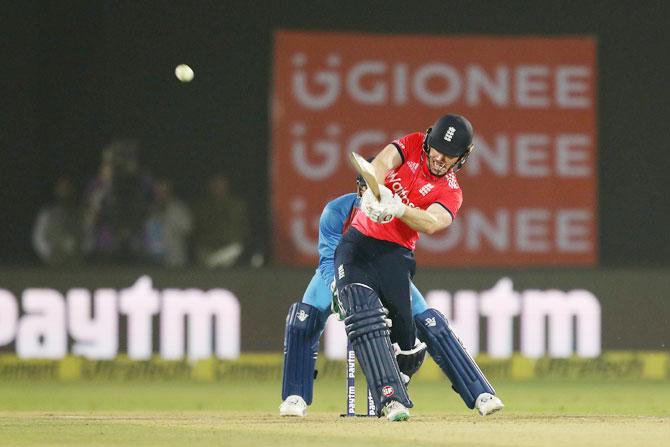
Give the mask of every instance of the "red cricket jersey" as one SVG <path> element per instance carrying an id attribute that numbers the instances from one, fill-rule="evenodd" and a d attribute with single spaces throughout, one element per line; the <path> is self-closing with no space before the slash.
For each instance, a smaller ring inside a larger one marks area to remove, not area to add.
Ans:
<path id="1" fill-rule="evenodd" d="M 430 173 L 426 161 L 427 157 L 422 147 L 424 136 L 421 132 L 415 132 L 392 142 L 398 150 L 402 158 L 401 165 L 388 173 L 385 179 L 385 186 L 402 198 L 404 204 L 426 210 L 432 203 L 439 203 L 455 218 L 462 203 L 462 191 L 458 183 L 455 173 L 451 171 L 443 177 L 436 177 Z M 373 221 L 362 212 L 357 212 L 351 225 L 367 236 L 396 243 L 413 251 L 420 234 L 397 218 L 386 224 L 380 224 Z"/>

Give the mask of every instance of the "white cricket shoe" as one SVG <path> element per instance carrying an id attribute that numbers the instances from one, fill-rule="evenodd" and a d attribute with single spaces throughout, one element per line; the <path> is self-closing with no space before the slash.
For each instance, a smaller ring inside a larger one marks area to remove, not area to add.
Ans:
<path id="1" fill-rule="evenodd" d="M 504 406 L 503 402 L 496 396 L 489 393 L 482 393 L 477 397 L 476 401 L 475 406 L 478 411 L 480 415 L 485 416 L 501 410 Z"/>
<path id="2" fill-rule="evenodd" d="M 404 421 L 410 419 L 410 414 L 408 409 L 401 403 L 397 401 L 394 400 L 387 402 L 382 411 L 382 412 L 386 417 L 389 421 Z"/>
<path id="3" fill-rule="evenodd" d="M 283 401 L 279 408 L 280 412 L 280 416 L 293 416 L 302 417 L 306 416 L 307 404 L 301 396 L 295 395 L 290 395 Z"/>

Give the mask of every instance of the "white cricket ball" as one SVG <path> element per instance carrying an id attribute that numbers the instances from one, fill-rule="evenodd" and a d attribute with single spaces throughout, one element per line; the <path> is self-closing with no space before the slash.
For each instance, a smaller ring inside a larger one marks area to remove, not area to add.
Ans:
<path id="1" fill-rule="evenodd" d="M 194 72 L 191 67 L 185 64 L 179 64 L 175 69 L 175 75 L 179 81 L 184 82 L 190 82 L 194 77 Z"/>

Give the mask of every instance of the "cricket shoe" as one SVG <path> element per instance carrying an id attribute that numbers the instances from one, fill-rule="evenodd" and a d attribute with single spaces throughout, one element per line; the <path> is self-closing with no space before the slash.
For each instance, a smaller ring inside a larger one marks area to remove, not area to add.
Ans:
<path id="1" fill-rule="evenodd" d="M 306 416 L 307 404 L 301 396 L 295 395 L 290 395 L 283 401 L 279 408 L 280 412 L 280 416 L 293 416 L 302 417 Z"/>
<path id="2" fill-rule="evenodd" d="M 401 403 L 392 399 L 391 401 L 387 402 L 382 411 L 382 412 L 386 417 L 389 421 L 400 421 L 409 420 L 410 416 L 409 410 Z"/>
<path id="3" fill-rule="evenodd" d="M 476 398 L 475 406 L 478 411 L 480 415 L 484 416 L 489 415 L 498 411 L 502 409 L 504 406 L 503 402 L 497 397 L 489 393 L 482 393 Z"/>

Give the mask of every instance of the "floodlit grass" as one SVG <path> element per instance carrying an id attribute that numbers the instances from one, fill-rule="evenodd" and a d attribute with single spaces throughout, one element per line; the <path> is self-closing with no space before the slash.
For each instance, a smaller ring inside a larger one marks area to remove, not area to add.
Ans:
<path id="1" fill-rule="evenodd" d="M 415 404 L 410 422 L 395 423 L 373 418 L 339 418 L 345 406 L 344 378 L 340 381 L 317 382 L 314 404 L 305 419 L 278 418 L 277 411 L 280 400 L 280 384 L 275 382 L 185 383 L 158 382 L 146 383 L 45 383 L 13 382 L 0 384 L 0 445 L 34 446 L 43 445 L 120 445 L 193 446 L 199 445 L 236 446 L 404 446 L 575 446 L 664 445 L 670 437 L 670 382 L 600 381 L 555 381 L 499 382 L 494 385 L 507 406 L 503 412 L 484 418 L 467 409 L 446 383 L 416 382 L 409 388 Z"/>

